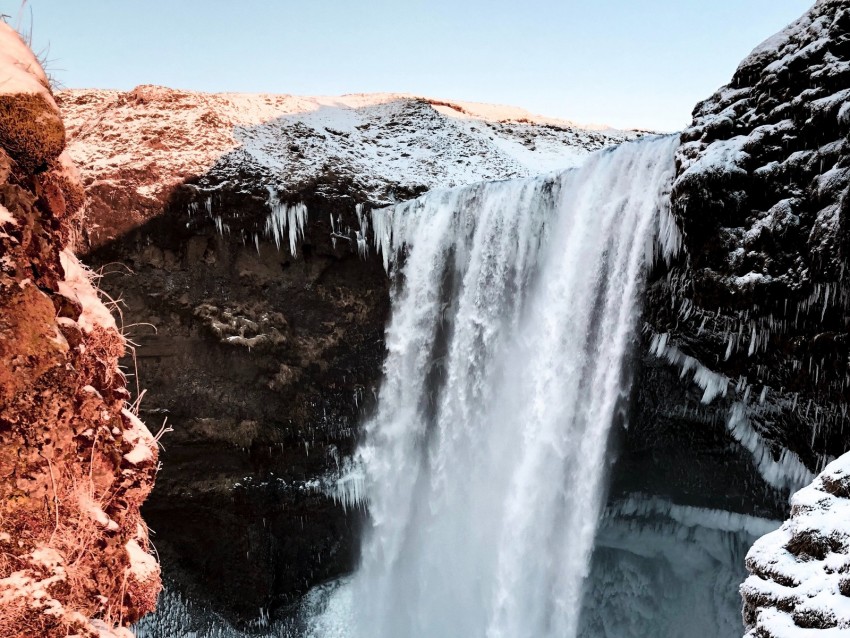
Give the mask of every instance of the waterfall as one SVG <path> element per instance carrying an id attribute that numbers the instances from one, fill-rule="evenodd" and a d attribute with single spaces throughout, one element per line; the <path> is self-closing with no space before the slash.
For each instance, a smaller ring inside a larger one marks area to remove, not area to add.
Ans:
<path id="1" fill-rule="evenodd" d="M 428 194 L 416 200 L 372 213 L 377 245 L 395 281 L 383 381 L 376 410 L 357 455 L 371 521 L 364 537 L 361 564 L 350 586 L 358 638 L 561 638 L 575 636 L 608 467 L 606 449 L 611 425 L 624 417 L 627 389 L 625 361 L 632 346 L 645 269 L 659 246 L 665 253 L 676 249 L 677 237 L 667 209 L 676 136 L 637 141 L 594 154 L 583 167 L 553 176 L 482 184 Z"/>

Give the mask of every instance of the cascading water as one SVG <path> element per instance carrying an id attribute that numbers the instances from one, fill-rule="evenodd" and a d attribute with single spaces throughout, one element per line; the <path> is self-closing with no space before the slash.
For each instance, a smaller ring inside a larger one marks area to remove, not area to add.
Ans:
<path id="1" fill-rule="evenodd" d="M 386 264 L 399 270 L 387 340 L 388 353 L 376 416 L 366 425 L 366 441 L 359 451 L 372 523 L 364 541 L 362 563 L 351 585 L 356 632 L 362 638 L 535 638 L 575 636 L 604 487 L 608 433 L 625 401 L 624 360 L 632 343 L 643 276 L 658 240 L 671 251 L 678 235 L 665 209 L 677 137 L 647 139 L 596 154 L 581 168 L 552 177 L 492 183 L 435 193 L 373 214 L 373 228 Z"/>
<path id="2" fill-rule="evenodd" d="M 632 343 L 643 274 L 656 245 L 668 256 L 678 250 L 679 236 L 666 208 L 676 137 L 643 140 L 593 155 L 583 168 L 550 177 L 485 184 L 430 194 L 416 201 L 373 212 L 371 223 L 377 245 L 396 280 L 383 387 L 356 464 L 336 485 L 335 496 L 347 506 L 367 500 L 372 521 L 364 542 L 362 564 L 356 575 L 313 588 L 294 617 L 270 621 L 262 612 L 251 635 L 293 638 L 678 638 L 684 631 L 706 638 L 740 637 L 740 603 L 735 586 L 745 578 L 742 557 L 755 538 L 776 526 L 775 522 L 635 497 L 608 507 L 600 521 L 610 426 L 621 416 L 627 387 L 624 360 Z M 167 593 L 156 613 L 139 624 L 139 636 L 247 638 L 214 613 Z"/>

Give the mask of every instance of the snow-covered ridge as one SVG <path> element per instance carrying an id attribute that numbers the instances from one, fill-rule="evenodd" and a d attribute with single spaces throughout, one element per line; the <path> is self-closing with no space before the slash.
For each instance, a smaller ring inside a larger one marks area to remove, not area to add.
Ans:
<path id="1" fill-rule="evenodd" d="M 329 174 L 349 181 L 376 202 L 391 200 L 396 189 L 426 190 L 435 186 L 448 187 L 480 181 L 526 176 L 578 165 L 593 150 L 640 136 L 640 132 L 578 126 L 572 122 L 534 115 L 519 108 L 433 99 L 403 94 L 359 94 L 334 97 L 189 92 L 154 86 L 141 86 L 129 92 L 81 89 L 60 92 L 58 99 L 68 128 L 69 153 L 82 169 L 87 186 L 120 186 L 144 200 L 162 200 L 173 186 L 194 177 L 213 187 L 226 183 L 256 192 L 258 184 L 289 191 Z"/>

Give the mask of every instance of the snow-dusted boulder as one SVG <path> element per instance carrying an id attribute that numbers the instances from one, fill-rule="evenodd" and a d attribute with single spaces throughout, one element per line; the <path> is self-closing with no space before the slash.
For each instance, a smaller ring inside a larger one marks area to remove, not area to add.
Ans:
<path id="1" fill-rule="evenodd" d="M 850 453 L 832 463 L 808 486 L 797 492 L 791 499 L 791 517 L 781 528 L 760 538 L 749 551 L 746 562 L 750 575 L 741 587 L 747 638 L 837 638 L 850 635 Z"/>

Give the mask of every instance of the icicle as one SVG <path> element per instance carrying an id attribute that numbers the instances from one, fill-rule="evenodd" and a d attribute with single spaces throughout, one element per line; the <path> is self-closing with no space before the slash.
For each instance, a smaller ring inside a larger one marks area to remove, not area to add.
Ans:
<path id="1" fill-rule="evenodd" d="M 290 253 L 294 258 L 297 254 L 297 244 L 304 239 L 304 231 L 308 213 L 307 208 L 302 202 L 289 206 L 280 202 L 274 190 L 268 187 L 269 197 L 268 204 L 270 212 L 266 220 L 265 233 L 274 240 L 276 246 L 279 250 L 284 238 L 288 238 Z"/>

